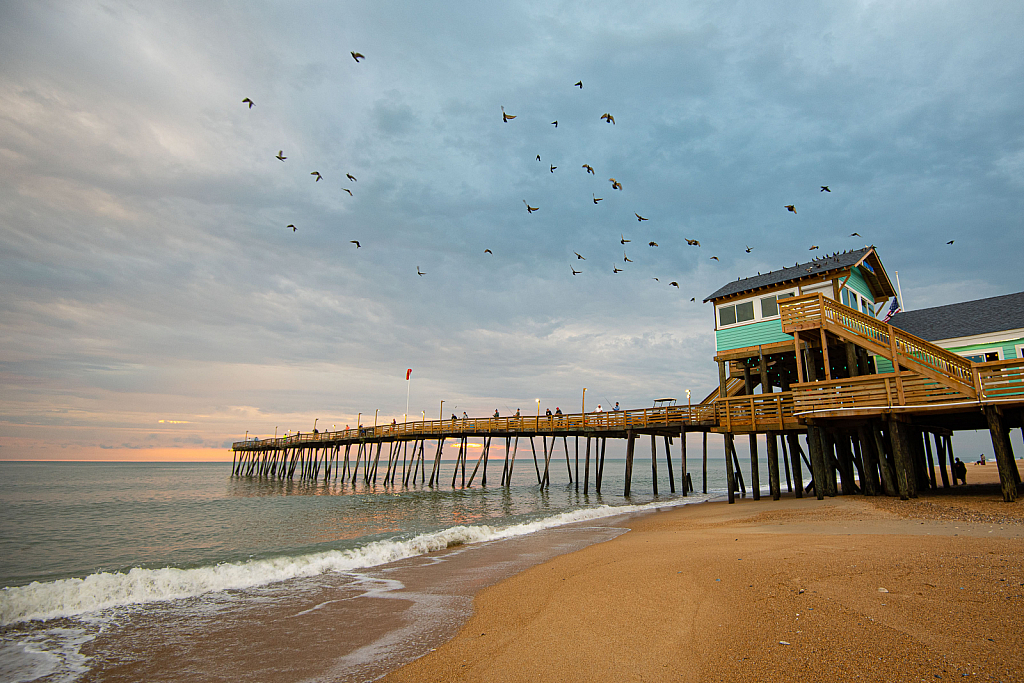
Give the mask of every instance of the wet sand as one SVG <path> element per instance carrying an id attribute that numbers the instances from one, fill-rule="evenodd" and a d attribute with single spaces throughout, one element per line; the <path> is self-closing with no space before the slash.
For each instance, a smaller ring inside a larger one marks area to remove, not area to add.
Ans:
<path id="1" fill-rule="evenodd" d="M 741 500 L 735 505 L 714 502 L 637 516 L 627 521 L 632 532 L 537 565 L 481 591 L 474 600 L 474 614 L 456 636 L 432 653 L 386 676 L 387 681 L 807 681 L 922 681 L 965 677 L 986 680 L 1024 680 L 1022 609 L 1024 601 L 1024 503 L 1002 504 L 998 491 L 996 467 L 968 466 L 968 487 L 927 494 L 910 501 L 855 496 L 826 499 Z"/>

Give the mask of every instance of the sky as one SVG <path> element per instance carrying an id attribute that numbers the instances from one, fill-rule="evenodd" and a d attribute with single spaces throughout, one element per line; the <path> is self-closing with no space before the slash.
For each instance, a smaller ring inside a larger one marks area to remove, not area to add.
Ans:
<path id="1" fill-rule="evenodd" d="M 486 414 L 549 407 L 578 412 L 585 386 L 588 406 L 648 407 L 656 397 L 704 397 L 716 384 L 712 307 L 701 300 L 729 281 L 809 259 L 813 243 L 824 253 L 874 244 L 891 277 L 898 270 L 907 310 L 1020 291 L 1024 177 L 1024 4 L 1008 2 L 507 2 L 93 3 L 0 0 L 0 459 L 230 459 L 229 444 L 245 436 L 373 422 L 409 415 Z"/>

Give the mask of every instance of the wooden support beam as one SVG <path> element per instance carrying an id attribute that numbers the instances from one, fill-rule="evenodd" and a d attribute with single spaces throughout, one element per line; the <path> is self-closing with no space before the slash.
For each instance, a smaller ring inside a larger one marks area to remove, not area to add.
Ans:
<path id="1" fill-rule="evenodd" d="M 603 472 L 604 466 L 607 437 L 601 437 L 600 455 L 596 464 L 597 468 L 597 476 L 595 486 L 596 493 L 600 494 L 603 481 Z"/>
<path id="2" fill-rule="evenodd" d="M 780 434 L 779 442 L 781 446 L 783 455 L 782 460 L 785 472 L 787 485 L 787 492 L 793 492 L 794 488 L 791 477 L 790 460 L 790 455 L 787 446 L 787 439 L 788 435 Z"/>
<path id="3" fill-rule="evenodd" d="M 855 481 L 854 472 L 854 460 L 851 448 L 851 443 L 849 435 L 844 432 L 837 431 L 833 431 L 833 437 L 837 461 L 838 461 L 841 480 L 841 488 L 843 495 L 852 495 L 856 493 L 858 489 Z"/>
<path id="4" fill-rule="evenodd" d="M 1014 458 L 1008 430 L 1001 410 L 996 406 L 985 406 L 985 413 L 989 429 L 1000 477 L 1001 491 L 1004 502 L 1014 502 L 1017 498 L 1017 490 L 1020 477 Z"/>
<path id="5" fill-rule="evenodd" d="M 579 489 L 579 435 L 575 435 L 575 472 L 576 476 L 575 485 L 575 490 L 578 491 Z"/>
<path id="6" fill-rule="evenodd" d="M 936 432 L 934 436 L 937 458 L 939 462 L 939 466 L 942 483 L 944 489 L 950 488 L 950 483 L 947 468 L 946 453 L 944 439 Z"/>
<path id="7" fill-rule="evenodd" d="M 508 474 L 506 480 L 506 487 L 510 486 L 514 468 L 514 465 L 517 453 L 518 443 L 519 436 L 517 434 L 514 439 L 512 455 L 511 459 L 509 463 Z"/>
<path id="8" fill-rule="evenodd" d="M 896 481 L 900 499 L 916 498 L 916 481 L 907 426 L 901 423 L 890 414 L 888 421 L 890 439 L 892 446 L 895 464 Z"/>
<path id="9" fill-rule="evenodd" d="M 865 495 L 875 496 L 879 494 L 880 485 L 879 480 L 879 458 L 874 438 L 871 432 L 869 423 L 858 426 L 857 435 L 860 447 L 862 466 L 861 487 Z"/>
<path id="10" fill-rule="evenodd" d="M 817 500 L 822 500 L 827 492 L 826 477 L 826 470 L 822 440 L 821 429 L 815 425 L 808 425 L 807 432 L 807 438 L 812 474 L 815 484 L 815 492 Z"/>
<path id="11" fill-rule="evenodd" d="M 631 481 L 633 464 L 635 437 L 633 430 L 629 429 L 627 433 L 626 459 L 624 477 L 624 497 L 629 497 L 631 489 Z"/>
<path id="12" fill-rule="evenodd" d="M 857 352 L 856 351 L 857 347 L 854 343 L 847 341 L 844 345 L 845 349 L 848 377 L 855 377 L 859 375 Z"/>
<path id="13" fill-rule="evenodd" d="M 775 432 L 769 431 L 766 435 L 766 449 L 768 464 L 769 486 L 772 499 L 776 501 L 781 497 L 779 470 L 777 436 Z"/>
<path id="14" fill-rule="evenodd" d="M 832 379 L 826 334 L 824 327 L 819 328 L 823 358 L 823 362 L 826 380 L 829 381 Z"/>
<path id="15" fill-rule="evenodd" d="M 927 461 L 929 480 L 932 489 L 938 489 L 935 472 L 935 465 L 932 454 L 930 433 L 927 431 L 922 431 L 922 437 Z"/>
<path id="16" fill-rule="evenodd" d="M 590 462 L 591 436 L 586 436 L 584 472 L 584 494 L 589 495 L 590 471 Z"/>
<path id="17" fill-rule="evenodd" d="M 702 490 L 704 494 L 707 494 L 707 461 L 708 455 L 707 442 L 708 432 L 704 431 L 702 434 L 703 458 L 702 463 Z"/>
<path id="18" fill-rule="evenodd" d="M 670 483 L 670 492 L 675 494 L 675 482 L 671 459 L 671 442 L 670 437 L 664 435 L 665 454 L 667 467 Z M 685 471 L 683 481 L 685 482 Z M 685 484 L 684 486 L 684 496 L 685 494 Z M 683 448 L 685 449 L 685 444 Z"/>
<path id="19" fill-rule="evenodd" d="M 540 471 L 535 449 L 534 436 L 529 436 L 531 449 L 532 454 L 539 486 L 543 487 L 543 480 Z"/>
<path id="20" fill-rule="evenodd" d="M 887 496 L 899 496 L 899 487 L 895 467 L 895 456 L 893 456 L 891 434 L 887 432 L 884 437 L 881 431 L 881 422 L 877 420 L 870 420 L 869 429 L 872 433 L 873 439 L 875 443 L 879 461 L 879 469 L 881 477 L 882 489 Z"/>
<path id="21" fill-rule="evenodd" d="M 797 383 L 801 383 L 806 381 L 803 368 L 800 339 L 800 334 L 797 330 L 793 332 L 797 379 Z"/>
<path id="22" fill-rule="evenodd" d="M 750 454 L 752 483 L 751 488 L 752 496 L 755 501 L 760 500 L 759 458 L 757 436 L 756 432 L 748 434 Z"/>
<path id="23" fill-rule="evenodd" d="M 835 454 L 834 441 L 831 430 L 819 426 L 819 436 L 821 440 L 823 458 L 825 465 L 825 473 L 826 477 L 824 482 L 826 495 L 830 497 L 834 497 L 838 494 L 837 479 L 837 462 Z"/>
<path id="24" fill-rule="evenodd" d="M 733 468 L 732 443 L 733 435 L 727 432 L 723 434 L 723 444 L 726 466 L 728 497 L 729 504 L 735 504 L 735 491 L 736 487 L 735 478 L 735 474 Z"/>
<path id="25" fill-rule="evenodd" d="M 680 480 L 684 498 L 692 489 L 688 482 L 687 459 L 687 449 L 686 434 L 685 427 L 680 429 L 681 455 L 681 478 Z"/>
<path id="26" fill-rule="evenodd" d="M 572 470 L 571 470 L 569 453 L 567 445 L 567 439 L 563 434 L 563 448 L 569 481 L 570 485 L 573 483 L 573 479 Z M 577 456 L 576 460 L 577 464 L 577 474 L 578 472 L 578 443 L 577 446 Z M 553 436 L 553 444 L 555 438 Z"/>
<path id="27" fill-rule="evenodd" d="M 652 434 L 650 435 L 652 459 L 652 473 L 653 495 L 658 496 L 657 464 L 656 441 L 656 436 Z"/>

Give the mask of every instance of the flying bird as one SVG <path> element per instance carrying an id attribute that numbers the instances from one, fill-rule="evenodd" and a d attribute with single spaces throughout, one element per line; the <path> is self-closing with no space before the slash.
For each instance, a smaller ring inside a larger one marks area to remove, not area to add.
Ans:
<path id="1" fill-rule="evenodd" d="M 795 214 L 797 213 L 795 207 L 795 205 L 785 205 L 785 208 L 789 211 Z"/>
<path id="2" fill-rule="evenodd" d="M 679 288 L 678 282 L 673 281 L 668 284 L 671 286 L 675 286 L 673 287 Z"/>
<path id="3" fill-rule="evenodd" d="M 695 297 L 692 297 L 690 301 L 693 302 L 695 302 Z"/>
<path id="4" fill-rule="evenodd" d="M 700 241 L 696 239 L 694 239 L 684 238 L 688 245 L 700 247 Z"/>
<path id="5" fill-rule="evenodd" d="M 635 216 L 637 217 L 638 221 L 638 222 L 650 220 L 647 218 L 642 216 L 635 212 Z"/>
<path id="6" fill-rule="evenodd" d="M 558 127 L 558 121 L 556 120 L 550 123 L 556 128 Z"/>
<path id="7" fill-rule="evenodd" d="M 581 273 L 583 271 L 575 271 L 573 267 L 571 266 L 572 275 L 574 276 Z"/>
<path id="8" fill-rule="evenodd" d="M 648 243 L 650 247 L 657 247 L 659 246 L 656 242 L 652 241 Z"/>
<path id="9" fill-rule="evenodd" d="M 541 157 L 539 154 L 535 156 L 537 161 L 541 161 Z"/>
<path id="10" fill-rule="evenodd" d="M 608 179 L 612 184 L 612 188 L 615 189 L 620 190 L 622 189 L 622 185 L 616 179 L 612 178 Z"/>
<path id="11" fill-rule="evenodd" d="M 628 257 L 624 251 L 624 262 L 629 262 L 629 263 L 633 262 L 632 260 L 628 259 Z"/>
<path id="12" fill-rule="evenodd" d="M 861 236 L 858 232 L 854 232 L 853 234 L 852 232 L 850 236 L 856 236 L 860 237 Z"/>
<path id="13" fill-rule="evenodd" d="M 813 245 L 808 249 L 811 250 L 815 250 L 819 249 L 819 246 L 817 245 Z"/>
<path id="14" fill-rule="evenodd" d="M 655 280 L 655 281 L 659 281 L 660 282 L 659 278 L 655 277 L 651 278 Z"/>
<path id="15" fill-rule="evenodd" d="M 294 233 L 297 229 L 295 225 L 294 224 L 290 224 L 285 227 L 287 228 L 292 228 Z"/>
<path id="16" fill-rule="evenodd" d="M 525 201 L 527 200 L 523 200 L 525 205 L 526 205 L 528 212 L 528 213 L 532 214 L 532 212 L 539 210 L 539 207 L 532 207 Z"/>
<path id="17" fill-rule="evenodd" d="M 746 246 L 745 251 L 746 253 L 750 253 L 752 252 L 752 248 L 748 246 Z"/>
<path id="18" fill-rule="evenodd" d="M 350 53 L 354 60 L 358 63 L 359 63 L 360 59 L 365 59 L 365 57 L 362 53 L 352 51 Z"/>
<path id="19" fill-rule="evenodd" d="M 502 113 L 503 122 L 507 123 L 509 121 L 508 120 L 516 118 L 516 116 L 514 115 L 508 115 L 504 110 L 503 106 L 501 107 Z"/>
<path id="20" fill-rule="evenodd" d="M 485 248 L 484 253 L 491 254 L 493 255 L 493 253 L 490 249 L 486 249 Z"/>
<path id="21" fill-rule="evenodd" d="M 426 274 L 426 273 L 420 271 L 420 269 L 418 265 L 417 268 L 417 274 L 420 276 L 422 276 Z"/>
<path id="22" fill-rule="evenodd" d="M 592 194 L 593 198 L 593 202 L 595 203 L 595 206 L 598 202 L 603 200 L 603 198 L 596 198 L 596 195 Z"/>
<path id="23" fill-rule="evenodd" d="M 358 180 L 354 176 L 348 173 L 346 173 L 346 177 L 351 181 L 355 182 Z"/>
<path id="24" fill-rule="evenodd" d="M 283 150 L 279 150 L 279 152 L 276 156 L 279 160 L 283 162 L 283 161 L 287 159 L 288 158 L 283 155 Z"/>
<path id="25" fill-rule="evenodd" d="M 551 173 L 558 167 L 550 164 L 550 169 L 549 169 Z"/>
<path id="26" fill-rule="evenodd" d="M 573 253 L 575 254 L 578 260 L 587 260 L 579 254 L 580 253 L 574 251 Z"/>
<path id="27" fill-rule="evenodd" d="M 953 244 L 955 240 L 951 240 L 946 243 L 947 245 L 951 245 Z"/>
<path id="28" fill-rule="evenodd" d="M 588 164 L 584 164 L 583 163 L 582 168 L 586 169 L 588 173 L 593 174 L 595 174 L 594 169 Z"/>
<path id="29" fill-rule="evenodd" d="M 620 244 L 624 244 L 623 245 L 626 243 L 631 242 L 631 240 L 628 240 L 623 237 L 625 236 L 620 233 Z"/>
<path id="30" fill-rule="evenodd" d="M 604 113 L 600 118 L 608 123 L 612 124 L 616 124 L 613 116 L 609 113 Z"/>
<path id="31" fill-rule="evenodd" d="M 350 244 L 351 243 L 355 244 L 357 248 L 361 248 L 361 245 L 359 241 L 357 240 L 350 240 Z"/>
<path id="32" fill-rule="evenodd" d="M 254 103 L 250 98 L 246 98 L 242 100 L 242 102 L 248 104 L 248 108 L 250 109 L 254 107 Z"/>
<path id="33" fill-rule="evenodd" d="M 717 256 L 713 256 L 709 258 L 711 259 L 709 260 L 713 260 L 720 261 L 720 260 Z"/>
<path id="34" fill-rule="evenodd" d="M 350 196 L 354 196 L 352 192 L 349 188 L 342 188 L 343 191 L 347 192 Z"/>
<path id="35" fill-rule="evenodd" d="M 314 182 L 318 182 L 322 179 L 322 175 L 317 171 L 311 172 L 312 173 L 310 174 L 316 177 L 316 181 Z"/>
<path id="36" fill-rule="evenodd" d="M 576 87 L 578 87 L 581 89 L 583 88 L 583 84 L 582 81 L 579 81 L 573 85 Z"/>
<path id="37" fill-rule="evenodd" d="M 819 186 L 821 187 L 820 192 L 831 192 L 829 186 Z"/>
<path id="38" fill-rule="evenodd" d="M 623 272 L 623 270 L 622 269 L 618 269 L 616 265 L 615 267 L 613 264 L 613 274 L 621 272 Z"/>

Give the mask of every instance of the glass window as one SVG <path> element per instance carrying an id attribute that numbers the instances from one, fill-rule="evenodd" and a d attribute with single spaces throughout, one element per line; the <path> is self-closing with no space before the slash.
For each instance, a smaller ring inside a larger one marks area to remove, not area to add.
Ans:
<path id="1" fill-rule="evenodd" d="M 723 326 L 734 324 L 736 321 L 736 311 L 735 306 L 726 306 L 719 309 L 720 325 Z"/>
<path id="2" fill-rule="evenodd" d="M 761 298 L 760 302 L 761 306 L 761 318 L 767 318 L 779 315 L 777 300 L 777 296 L 773 296 Z"/>
<path id="3" fill-rule="evenodd" d="M 736 318 L 737 322 L 744 322 L 754 319 L 754 310 L 753 301 L 747 301 L 736 305 Z"/>
<path id="4" fill-rule="evenodd" d="M 841 302 L 845 305 L 850 306 L 849 295 L 849 291 L 844 287 L 841 291 Z"/>

